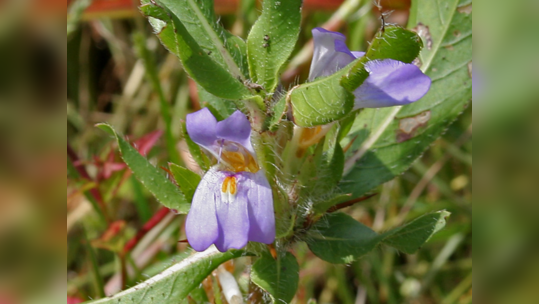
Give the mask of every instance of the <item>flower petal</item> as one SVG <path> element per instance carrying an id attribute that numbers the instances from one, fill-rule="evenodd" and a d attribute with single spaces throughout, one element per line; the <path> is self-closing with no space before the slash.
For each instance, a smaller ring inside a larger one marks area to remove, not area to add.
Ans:
<path id="1" fill-rule="evenodd" d="M 216 129 L 216 133 L 218 138 L 238 143 L 246 148 L 254 155 L 254 150 L 251 144 L 250 136 L 251 134 L 251 127 L 250 123 L 248 119 L 240 110 L 236 111 L 226 119 L 217 123 Z"/>
<path id="2" fill-rule="evenodd" d="M 250 180 L 251 184 L 248 195 L 249 203 L 248 207 L 250 224 L 248 237 L 249 241 L 253 241 L 267 244 L 271 244 L 275 239 L 275 220 L 273 204 L 272 190 L 262 169 L 255 174 L 251 173 L 245 173 L 250 175 Z"/>
<path id="3" fill-rule="evenodd" d="M 247 204 L 248 204 L 247 195 L 250 185 L 247 179 L 240 174 L 235 174 L 237 191 L 235 199 L 231 202 L 225 202 L 221 197 L 221 193 L 219 192 L 219 198 L 216 203 L 216 212 L 219 225 L 219 236 L 215 242 L 215 245 L 219 251 L 224 252 L 232 248 L 237 249 L 241 249 L 247 245 L 248 238 L 249 224 Z"/>
<path id="4" fill-rule="evenodd" d="M 431 83 L 431 79 L 422 72 L 417 66 L 390 59 L 369 61 L 365 66 L 370 75 L 361 86 L 354 91 L 355 99 L 355 109 L 364 108 L 377 108 L 408 104 L 416 101 L 423 97 L 429 90 Z"/>
<path id="5" fill-rule="evenodd" d="M 352 62 L 359 54 L 353 54 L 348 48 L 345 43 L 346 38 L 343 34 L 326 30 L 322 28 L 314 28 L 312 31 L 314 43 L 314 50 L 308 79 L 313 80 L 318 77 L 327 76 L 332 74 Z"/>
<path id="6" fill-rule="evenodd" d="M 216 213 L 216 199 L 219 199 L 216 195 L 220 190 L 220 186 L 227 175 L 212 168 L 204 175 L 195 192 L 192 202 L 191 208 L 187 216 L 185 228 L 188 241 L 195 251 L 205 251 L 209 246 L 215 242 L 219 235 L 218 224 Z"/>
<path id="7" fill-rule="evenodd" d="M 186 126 L 187 132 L 192 140 L 199 145 L 203 146 L 203 147 L 212 152 L 215 152 L 215 147 L 214 145 L 217 139 L 216 128 L 217 124 L 217 120 L 213 115 L 206 107 L 198 111 L 187 115 L 186 118 Z"/>

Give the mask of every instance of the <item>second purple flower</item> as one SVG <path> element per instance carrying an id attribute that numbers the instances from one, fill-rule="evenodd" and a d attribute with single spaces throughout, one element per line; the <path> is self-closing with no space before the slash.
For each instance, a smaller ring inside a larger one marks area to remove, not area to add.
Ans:
<path id="1" fill-rule="evenodd" d="M 354 91 L 355 100 L 354 109 L 387 107 L 408 104 L 417 101 L 427 93 L 431 84 L 431 79 L 422 72 L 417 66 L 390 59 L 376 60 L 367 62 L 365 66 L 369 75 L 362 85 Z M 362 52 L 354 52 L 349 50 L 345 43 L 346 38 L 343 34 L 326 30 L 322 28 L 314 28 L 312 32 L 314 41 L 314 52 L 309 76 L 309 80 L 313 80 L 318 77 L 328 76 L 343 68 L 356 59 L 366 55 Z"/>

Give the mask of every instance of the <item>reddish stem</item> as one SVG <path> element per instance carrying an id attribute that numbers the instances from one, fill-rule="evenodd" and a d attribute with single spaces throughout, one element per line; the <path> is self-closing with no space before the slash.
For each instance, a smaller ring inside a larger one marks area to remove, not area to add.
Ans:
<path id="1" fill-rule="evenodd" d="M 78 157 L 78 156 L 72 148 L 68 142 L 67 147 L 67 153 L 73 165 L 81 177 L 89 181 L 94 181 L 90 176 L 87 171 L 85 167 Z M 110 218 L 109 218 L 107 213 L 105 204 L 101 193 L 97 187 L 88 190 L 90 194 L 96 201 L 101 210 L 102 214 L 109 225 L 111 222 Z"/>
<path id="2" fill-rule="evenodd" d="M 376 195 L 377 195 L 377 193 L 373 193 L 375 194 L 372 194 L 361 197 L 348 201 L 333 206 L 327 210 L 327 213 L 331 213 L 343 208 L 351 206 L 357 203 L 368 199 Z"/>
<path id="3" fill-rule="evenodd" d="M 125 245 L 121 254 L 124 256 L 132 250 L 147 233 L 159 223 L 161 222 L 166 215 L 170 212 L 169 208 L 161 207 L 143 226 L 132 239 L 129 240 Z"/>

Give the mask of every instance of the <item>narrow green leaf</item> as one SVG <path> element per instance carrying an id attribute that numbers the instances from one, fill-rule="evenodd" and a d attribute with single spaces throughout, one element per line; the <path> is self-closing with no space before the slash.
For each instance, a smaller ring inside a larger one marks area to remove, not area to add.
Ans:
<path id="1" fill-rule="evenodd" d="M 203 252 L 196 253 L 176 264 L 170 267 L 159 274 L 137 285 L 119 293 L 111 297 L 101 299 L 89 303 L 117 304 L 118 303 L 126 304 L 143 303 L 160 303 L 164 304 L 173 303 L 178 303 L 183 299 L 194 289 L 215 269 L 221 264 L 231 259 L 239 257 L 245 254 L 242 250 L 233 250 L 222 253 L 213 247 Z"/>
<path id="2" fill-rule="evenodd" d="M 191 36 L 195 37 L 197 42 L 204 51 L 211 52 L 210 57 L 225 67 L 237 78 L 242 78 L 248 74 L 245 42 L 240 38 L 231 34 L 222 27 L 217 20 L 214 10 L 214 0 L 185 0 L 181 1 L 169 0 L 157 0 L 158 5 L 164 6 L 178 18 L 189 32 Z M 152 3 L 147 0 L 142 0 L 145 4 Z"/>
<path id="3" fill-rule="evenodd" d="M 401 227 L 394 229 L 383 234 L 384 238 L 383 243 L 411 255 L 421 248 L 422 245 L 428 241 L 430 237 L 445 227 L 447 217 L 451 214 L 445 210 L 425 215 L 424 215 Z"/>
<path id="4" fill-rule="evenodd" d="M 254 25 L 249 34 L 247 41 L 248 60 L 251 79 L 256 84 L 262 85 L 269 94 L 274 91 L 279 81 L 279 74 L 283 66 L 292 52 L 300 31 L 301 13 L 302 0 L 264 0 L 261 15 Z"/>
<path id="5" fill-rule="evenodd" d="M 251 272 L 251 281 L 270 294 L 273 303 L 290 303 L 294 297 L 299 284 L 299 266 L 295 257 L 291 253 L 287 252 L 283 257 L 278 256 L 276 260 L 270 255 L 266 253 L 253 264 Z"/>
<path id="6" fill-rule="evenodd" d="M 123 159 L 132 171 L 135 177 L 156 197 L 159 202 L 170 209 L 174 209 L 179 213 L 185 214 L 190 210 L 190 205 L 186 200 L 184 196 L 178 188 L 133 147 L 125 140 L 115 132 L 111 125 L 105 124 L 98 124 L 97 127 L 112 135 L 116 138 Z"/>
<path id="7" fill-rule="evenodd" d="M 371 43 L 365 56 L 358 60 L 345 76 L 341 79 L 341 84 L 350 91 L 352 91 L 359 87 L 368 76 L 368 73 L 365 69 L 365 65 L 368 61 L 386 59 L 392 59 L 408 63 L 410 63 L 418 56 L 422 46 L 422 42 L 420 38 L 415 32 L 396 26 L 386 26 L 383 30 L 379 31 Z"/>
<path id="8" fill-rule="evenodd" d="M 178 1 L 168 0 L 158 0 L 157 4 L 147 1 L 140 8 L 143 14 L 148 17 L 150 23 L 164 46 L 171 52 L 178 56 L 188 74 L 200 85 L 213 95 L 223 98 L 237 100 L 243 99 L 252 95 L 243 83 L 244 76 L 228 49 L 224 45 L 220 35 L 226 35 L 216 30 L 213 26 L 215 22 L 207 18 L 202 8 L 193 0 Z M 241 53 L 241 48 L 238 44 L 237 52 Z"/>
<path id="9" fill-rule="evenodd" d="M 188 202 L 191 202 L 194 195 L 196 189 L 201 179 L 199 175 L 181 166 L 169 162 L 169 167 L 175 179 L 181 190 L 184 194 Z"/>
<path id="10" fill-rule="evenodd" d="M 381 239 L 372 229 L 360 223 L 344 213 L 336 212 L 338 213 L 331 213 L 317 222 L 310 229 L 311 233 L 307 239 L 307 243 L 312 252 L 320 258 L 328 262 L 337 264 L 342 263 L 350 263 L 374 249 Z"/>
<path id="11" fill-rule="evenodd" d="M 437 139 L 468 105 L 472 95 L 471 63 L 472 59 L 472 12 L 459 7 L 459 0 L 432 1 L 428 0 L 415 0 L 414 5 L 417 9 L 416 17 L 417 21 L 416 28 L 420 33 L 425 45 L 419 57 L 421 68 L 433 80 L 429 93 L 420 100 L 408 106 L 379 109 L 364 109 L 357 117 L 348 136 L 341 141 L 342 147 L 354 140 L 347 154 L 347 160 L 345 164 L 345 174 L 340 186 L 343 191 L 352 193 L 354 197 L 358 197 L 407 170 L 416 159 Z"/>

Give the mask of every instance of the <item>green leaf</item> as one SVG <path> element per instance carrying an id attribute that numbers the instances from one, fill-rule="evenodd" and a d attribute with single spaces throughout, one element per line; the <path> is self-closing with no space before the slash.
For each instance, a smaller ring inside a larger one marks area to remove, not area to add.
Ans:
<path id="1" fill-rule="evenodd" d="M 369 75 L 365 69 L 365 65 L 368 61 L 386 59 L 392 59 L 408 63 L 411 63 L 418 55 L 423 45 L 421 39 L 415 32 L 396 26 L 386 26 L 383 30 L 379 31 L 371 43 L 365 56 L 358 60 L 346 75 L 341 79 L 341 84 L 350 91 L 352 91 L 359 87 Z"/>
<path id="2" fill-rule="evenodd" d="M 201 105 L 207 107 L 217 119 L 219 121 L 223 120 L 229 117 L 232 113 L 238 109 L 234 101 L 229 100 L 221 98 L 209 93 L 203 88 L 198 84 L 198 92 Z"/>
<path id="3" fill-rule="evenodd" d="M 248 60 L 251 80 L 255 83 L 263 86 L 266 92 L 270 93 L 274 91 L 279 81 L 279 74 L 283 66 L 292 52 L 300 31 L 302 0 L 264 0 L 263 3 L 262 13 L 250 31 L 247 41 Z"/>
<path id="4" fill-rule="evenodd" d="M 169 162 L 169 167 L 175 179 L 181 190 L 184 194 L 187 201 L 191 202 L 194 195 L 196 189 L 201 179 L 199 175 L 181 166 Z"/>
<path id="5" fill-rule="evenodd" d="M 182 1 L 168 0 L 159 0 L 155 2 L 144 0 L 140 9 L 144 15 L 148 17 L 150 23 L 164 46 L 171 52 L 178 56 L 188 74 L 200 85 L 213 95 L 227 99 L 240 100 L 252 95 L 242 82 L 245 78 L 241 68 L 245 59 L 243 53 L 244 43 L 241 39 L 232 37 L 215 23 L 213 9 L 213 1 L 204 1 L 186 0 Z M 226 38 L 226 44 L 222 41 Z"/>
<path id="6" fill-rule="evenodd" d="M 295 87 L 287 94 L 287 101 L 291 106 L 294 124 L 303 127 L 311 127 L 326 124 L 339 119 L 343 117 L 353 109 L 354 103 L 354 95 L 340 85 L 340 80 L 348 71 L 354 63 L 351 64 L 330 76 L 317 79 L 315 81 L 307 83 Z"/>
<path id="7" fill-rule="evenodd" d="M 98 124 L 97 127 L 112 135 L 116 138 L 123 159 L 132 171 L 135 177 L 156 197 L 159 202 L 168 208 L 174 209 L 179 213 L 185 214 L 190 210 L 190 205 L 186 200 L 184 196 L 178 188 L 133 147 L 121 136 L 117 134 L 111 126 L 107 124 Z"/>
<path id="8" fill-rule="evenodd" d="M 160 303 L 166 304 L 178 303 L 183 299 L 194 289 L 215 269 L 221 264 L 231 259 L 239 257 L 245 254 L 242 250 L 233 250 L 223 253 L 213 247 L 205 251 L 196 253 L 176 264 L 170 267 L 159 274 L 137 285 L 119 293 L 111 297 L 101 299 L 89 303 L 97 304 L 98 303 L 109 304 Z"/>
<path id="9" fill-rule="evenodd" d="M 340 142 L 343 147 L 356 138 L 347 154 L 343 179 L 341 185 L 342 191 L 352 193 L 354 197 L 359 197 L 379 185 L 401 174 L 439 137 L 467 106 L 472 96 L 472 80 L 469 71 L 472 60 L 472 13 L 459 7 L 459 0 L 432 1 L 428 0 L 416 0 L 418 29 L 422 34 L 425 47 L 419 57 L 421 68 L 432 80 L 431 88 L 427 95 L 420 100 L 408 106 L 379 109 L 364 109 L 357 117 L 348 136 Z"/>
<path id="10" fill-rule="evenodd" d="M 350 263 L 374 249 L 381 239 L 381 237 L 368 227 L 355 220 L 346 214 L 338 212 L 336 213 L 331 213 L 317 222 L 311 227 L 307 242 L 308 246 L 315 255 L 328 262 L 337 264 L 342 263 Z"/>
<path id="11" fill-rule="evenodd" d="M 383 243 L 411 255 L 421 248 L 422 245 L 428 241 L 430 237 L 445 227 L 446 222 L 446 218 L 450 216 L 450 213 L 446 211 L 440 211 L 430 214 L 424 215 L 401 227 L 392 230 L 383 234 L 384 238 Z"/>
<path id="12" fill-rule="evenodd" d="M 253 264 L 251 272 L 251 281 L 270 294 L 273 303 L 290 303 L 294 296 L 298 287 L 299 279 L 299 266 L 294 256 L 291 253 L 287 252 L 283 257 L 278 256 L 276 260 L 269 254 L 264 254 Z"/>

